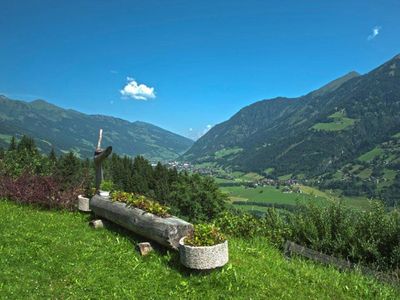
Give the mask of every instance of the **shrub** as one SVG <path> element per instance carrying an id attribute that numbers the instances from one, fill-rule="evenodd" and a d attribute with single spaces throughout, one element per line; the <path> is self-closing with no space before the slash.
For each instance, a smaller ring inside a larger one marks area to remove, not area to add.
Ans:
<path id="1" fill-rule="evenodd" d="M 28 173 L 24 173 L 16 179 L 4 176 L 0 177 L 0 197 L 7 198 L 16 202 L 21 203 L 37 205 L 44 208 L 51 209 L 65 209 L 72 210 L 75 208 L 77 197 L 81 192 L 80 187 L 76 187 L 65 190 L 61 190 L 61 184 L 51 176 L 45 176 L 35 175 Z"/>
<path id="2" fill-rule="evenodd" d="M 185 217 L 190 221 L 195 223 L 211 221 L 224 211 L 227 198 L 227 196 L 220 191 L 212 178 L 208 177 L 203 177 L 197 174 L 192 175 L 184 174 L 179 174 L 178 178 L 171 184 L 169 193 L 163 203 L 167 204 L 173 208 L 175 214 Z"/>
<path id="3" fill-rule="evenodd" d="M 263 227 L 262 220 L 251 215 L 246 213 L 240 212 L 227 211 L 221 214 L 215 221 L 215 225 L 219 227 L 225 233 L 233 236 L 247 238 L 251 238 L 256 236 L 262 234 L 264 228 Z"/>
<path id="4" fill-rule="evenodd" d="M 48 176 L 51 175 L 51 165 L 48 159 L 47 159 L 36 152 L 30 152 L 22 147 L 17 153 L 17 150 L 9 151 L 5 152 L 3 159 L 0 162 L 0 175 L 16 178 L 27 172 L 44 176 Z"/>
<path id="5" fill-rule="evenodd" d="M 365 211 L 360 211 L 345 207 L 340 203 L 332 203 L 326 207 L 320 207 L 312 205 L 300 206 L 298 212 L 292 215 L 289 222 L 290 227 L 292 231 L 291 236 L 294 241 L 300 244 L 311 248 L 318 251 L 348 259 L 353 262 L 366 264 L 376 268 L 384 269 L 391 268 L 400 268 L 399 261 L 400 215 L 398 211 L 386 212 L 381 202 L 371 202 L 372 209 Z"/>
<path id="6" fill-rule="evenodd" d="M 110 192 L 114 190 L 114 185 L 112 181 L 108 180 L 103 180 L 101 183 L 100 189 L 104 191 L 110 191 Z"/>
<path id="7" fill-rule="evenodd" d="M 341 202 L 333 202 L 323 207 L 311 204 L 303 205 L 298 204 L 292 213 L 278 210 L 274 208 L 268 208 L 264 216 L 259 218 L 246 213 L 232 211 L 223 213 L 216 219 L 215 224 L 220 227 L 223 232 L 229 235 L 245 238 L 253 238 L 259 236 L 267 237 L 274 246 L 281 247 L 285 240 L 291 240 L 299 244 L 324 253 L 347 259 L 354 263 L 361 263 L 382 270 L 389 269 L 398 270 L 400 266 L 400 211 L 394 210 L 388 213 L 381 202 L 371 202 L 371 209 L 367 211 L 360 211 L 345 207 Z"/>
<path id="8" fill-rule="evenodd" d="M 244 238 L 253 238 L 259 236 L 267 237 L 272 244 L 278 247 L 282 246 L 285 240 L 290 238 L 291 234 L 291 230 L 286 220 L 278 210 L 269 207 L 264 217 L 257 217 L 250 214 L 238 211 L 232 211 L 223 213 L 215 220 L 215 224 L 220 227 L 223 232 L 229 235 Z"/>
<path id="9" fill-rule="evenodd" d="M 213 225 L 209 224 L 199 224 L 194 226 L 194 230 L 192 235 L 188 236 L 185 240 L 185 245 L 196 246 L 211 246 L 222 243 L 226 240 L 225 236 L 221 233 L 219 229 Z"/>

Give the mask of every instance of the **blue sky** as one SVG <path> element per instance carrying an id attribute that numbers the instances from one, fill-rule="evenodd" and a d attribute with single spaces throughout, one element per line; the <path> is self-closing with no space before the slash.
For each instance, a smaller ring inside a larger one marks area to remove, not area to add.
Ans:
<path id="1" fill-rule="evenodd" d="M 60 106 L 92 114 L 106 114 L 132 121 L 139 120 L 151 123 L 180 134 L 195 138 L 212 126 L 229 118 L 241 108 L 258 100 L 280 96 L 300 96 L 352 70 L 364 73 L 400 53 L 400 1 L 234 1 L 155 1 L 151 0 L 141 1 L 10 1 L 0 0 L 0 93 L 16 99 L 29 100 L 40 98 Z"/>

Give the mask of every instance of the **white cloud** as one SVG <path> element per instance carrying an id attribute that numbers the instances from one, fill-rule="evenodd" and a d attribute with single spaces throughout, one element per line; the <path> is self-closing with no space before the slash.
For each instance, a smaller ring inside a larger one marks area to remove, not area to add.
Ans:
<path id="1" fill-rule="evenodd" d="M 144 101 L 155 98 L 155 94 L 154 89 L 153 87 L 148 87 L 147 85 L 143 84 L 139 84 L 136 80 L 131 77 L 127 77 L 128 82 L 120 92 L 124 97 L 129 97 L 138 100 L 144 100 Z"/>
<path id="2" fill-rule="evenodd" d="M 205 129 L 203 131 L 201 135 L 201 136 L 207 133 L 213 126 L 211 125 L 207 125 Z"/>
<path id="3" fill-rule="evenodd" d="M 379 35 L 381 28 L 381 26 L 375 26 L 372 30 L 372 32 L 367 38 L 368 41 L 372 40 L 378 35 Z"/>
<path id="4" fill-rule="evenodd" d="M 194 140 L 196 140 L 198 139 L 208 132 L 213 126 L 213 125 L 208 124 L 210 125 L 206 125 L 205 128 L 199 128 L 193 129 L 195 128 L 189 128 L 189 131 L 187 135 L 190 138 Z"/>

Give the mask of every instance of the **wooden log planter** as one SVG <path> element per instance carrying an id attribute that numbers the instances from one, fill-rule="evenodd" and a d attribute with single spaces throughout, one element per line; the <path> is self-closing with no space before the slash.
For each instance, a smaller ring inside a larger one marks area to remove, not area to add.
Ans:
<path id="1" fill-rule="evenodd" d="M 164 246 L 177 250 L 179 247 L 179 240 L 183 237 L 193 233 L 193 225 L 183 220 L 173 216 L 165 218 L 160 217 L 150 213 L 146 212 L 141 209 L 129 206 L 124 203 L 111 201 L 112 200 L 108 197 L 96 195 L 90 200 L 90 208 L 95 215 L 104 218 L 117 224 L 135 233 L 155 241 Z"/>

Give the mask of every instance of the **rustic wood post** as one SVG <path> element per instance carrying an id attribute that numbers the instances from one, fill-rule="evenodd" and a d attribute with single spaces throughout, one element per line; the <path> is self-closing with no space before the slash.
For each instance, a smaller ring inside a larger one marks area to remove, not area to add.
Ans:
<path id="1" fill-rule="evenodd" d="M 110 146 L 105 149 L 105 150 L 101 149 L 101 145 L 103 129 L 100 129 L 98 142 L 97 147 L 94 153 L 94 158 L 95 170 L 96 174 L 95 177 L 95 181 L 96 193 L 99 193 L 101 183 L 103 179 L 103 175 L 102 162 L 110 155 L 112 151 L 112 147 Z"/>

